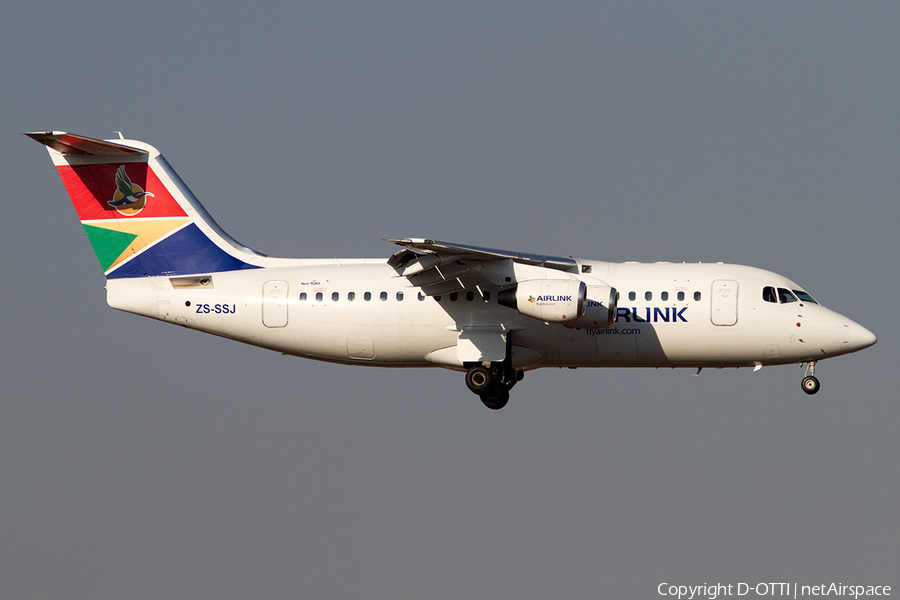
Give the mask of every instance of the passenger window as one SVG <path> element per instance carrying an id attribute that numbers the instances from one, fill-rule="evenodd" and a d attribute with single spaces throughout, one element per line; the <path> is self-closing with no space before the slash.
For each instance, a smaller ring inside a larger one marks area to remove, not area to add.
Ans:
<path id="1" fill-rule="evenodd" d="M 332 296 L 332 300 L 333 302 L 337 302 L 339 299 L 339 293 L 337 292 L 333 292 Z"/>
<path id="2" fill-rule="evenodd" d="M 775 288 L 771 286 L 767 286 L 763 288 L 762 296 L 764 301 L 777 304 L 778 300 L 777 299 Z"/>
<path id="3" fill-rule="evenodd" d="M 473 301 L 474 299 L 474 292 L 472 291 L 468 291 L 466 294 L 466 300 L 469 301 Z"/>
<path id="4" fill-rule="evenodd" d="M 668 299 L 668 292 L 664 291 L 661 294 L 661 300 L 663 301 L 667 301 Z"/>
<path id="5" fill-rule="evenodd" d="M 303 302 L 307 300 L 307 294 L 306 292 L 302 292 L 300 295 L 300 301 Z"/>
<path id="6" fill-rule="evenodd" d="M 794 294 L 802 301 L 809 302 L 815 304 L 819 303 L 814 299 L 807 293 L 803 291 L 797 290 L 793 290 Z"/>
<path id="7" fill-rule="evenodd" d="M 684 301 L 685 297 L 685 293 L 683 291 L 679 291 L 677 294 L 677 297 L 678 301 Z"/>
<path id="8" fill-rule="evenodd" d="M 450 294 L 449 298 L 451 302 L 455 302 L 458 298 L 458 293 L 456 292 L 454 292 Z"/>
<path id="9" fill-rule="evenodd" d="M 701 294 L 699 291 L 695 291 L 693 295 L 694 302 L 695 301 L 700 301 L 701 299 Z"/>
<path id="10" fill-rule="evenodd" d="M 636 298 L 636 294 L 634 291 L 630 291 L 628 295 L 628 297 L 630 301 L 634 301 Z"/>
<path id="11" fill-rule="evenodd" d="M 652 299 L 652 292 L 648 291 L 646 291 L 644 296 L 646 301 L 651 301 Z"/>
<path id="12" fill-rule="evenodd" d="M 347 299 L 347 300 L 352 302 L 353 301 L 355 300 L 355 292 L 348 292 Z"/>
<path id="13" fill-rule="evenodd" d="M 403 292 L 402 291 L 398 291 L 396 294 L 396 297 L 397 301 L 402 301 L 404 296 Z"/>
<path id="14" fill-rule="evenodd" d="M 371 292 L 368 292 L 368 291 L 364 293 L 364 301 L 368 301 L 367 302 L 371 300 Z"/>
<path id="15" fill-rule="evenodd" d="M 489 302 L 490 300 L 490 292 L 488 291 L 484 291 L 483 293 L 483 297 L 485 302 Z"/>
<path id="16" fill-rule="evenodd" d="M 420 301 L 424 301 L 425 297 L 425 295 L 421 292 L 419 292 L 418 295 L 418 300 Z"/>
<path id="17" fill-rule="evenodd" d="M 321 292 L 317 292 L 316 295 L 316 300 L 317 302 L 321 302 L 323 299 L 323 293 Z"/>
<path id="18" fill-rule="evenodd" d="M 380 294 L 380 297 L 381 301 L 387 301 L 388 297 L 388 295 L 386 291 L 382 291 Z"/>
<path id="19" fill-rule="evenodd" d="M 796 302 L 797 298 L 788 290 L 784 288 L 778 288 L 778 296 L 781 303 L 787 303 Z"/>

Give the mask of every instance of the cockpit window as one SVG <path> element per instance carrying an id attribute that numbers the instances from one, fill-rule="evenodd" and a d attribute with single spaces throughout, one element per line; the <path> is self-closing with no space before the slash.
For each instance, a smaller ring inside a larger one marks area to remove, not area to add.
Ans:
<path id="1" fill-rule="evenodd" d="M 764 301 L 778 304 L 775 288 L 771 286 L 767 286 L 763 288 L 762 296 Z"/>
<path id="2" fill-rule="evenodd" d="M 778 296 L 781 303 L 787 303 L 796 302 L 797 298 L 793 294 L 791 291 L 784 288 L 778 288 Z"/>
<path id="3" fill-rule="evenodd" d="M 815 304 L 819 303 L 807 293 L 803 291 L 799 290 L 793 290 L 794 293 L 801 301 L 808 302 Z"/>

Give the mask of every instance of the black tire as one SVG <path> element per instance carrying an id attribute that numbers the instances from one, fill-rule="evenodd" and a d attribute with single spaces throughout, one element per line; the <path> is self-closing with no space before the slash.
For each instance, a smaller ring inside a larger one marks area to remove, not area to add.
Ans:
<path id="1" fill-rule="evenodd" d="M 509 400 L 509 394 L 508 390 L 501 389 L 497 387 L 492 387 L 480 395 L 480 399 L 486 407 L 492 410 L 499 410 L 506 406 Z"/>
<path id="2" fill-rule="evenodd" d="M 476 366 L 468 369 L 465 379 L 466 384 L 470 391 L 476 394 L 480 395 L 488 390 L 492 387 L 494 380 L 491 370 L 483 366 Z"/>
<path id="3" fill-rule="evenodd" d="M 820 388 L 820 384 L 818 380 L 813 376 L 807 376 L 802 380 L 801 385 L 804 392 L 810 395 L 816 394 Z"/>

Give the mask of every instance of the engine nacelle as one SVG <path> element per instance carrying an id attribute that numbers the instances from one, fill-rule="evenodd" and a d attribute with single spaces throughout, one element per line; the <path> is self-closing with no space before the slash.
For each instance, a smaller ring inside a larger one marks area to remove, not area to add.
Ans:
<path id="1" fill-rule="evenodd" d="M 603 284 L 601 285 L 587 285 L 587 289 L 584 314 L 581 318 L 573 322 L 564 323 L 568 327 L 590 329 L 601 329 L 609 326 L 615 321 L 617 309 L 617 291 L 610 286 Z"/>
<path id="2" fill-rule="evenodd" d="M 576 279 L 550 279 L 548 280 L 532 280 L 520 282 L 516 286 L 501 291 L 498 295 L 498 303 L 517 310 L 520 314 L 547 322 L 560 323 L 568 323 L 579 320 L 584 314 L 587 287 L 585 283 Z"/>

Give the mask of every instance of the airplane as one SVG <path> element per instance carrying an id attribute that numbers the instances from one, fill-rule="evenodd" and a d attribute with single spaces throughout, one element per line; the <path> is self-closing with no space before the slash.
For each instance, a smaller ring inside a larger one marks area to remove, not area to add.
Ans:
<path id="1" fill-rule="evenodd" d="M 798 284 L 771 271 L 733 264 L 620 263 L 501 250 L 422 238 L 391 239 L 400 249 L 386 259 L 322 259 L 269 257 L 239 243 L 222 230 L 154 146 L 125 138 L 102 140 L 56 131 L 25 133 L 47 147 L 105 275 L 107 300 L 110 307 L 294 356 L 342 364 L 384 367 L 439 367 L 464 372 L 466 385 L 489 409 L 502 409 L 525 372 L 543 367 L 635 367 L 658 368 L 760 368 L 771 365 L 806 364 L 801 386 L 808 395 L 820 391 L 814 368 L 820 360 L 859 351 L 876 343 L 876 335 L 847 317 L 822 306 Z"/>

